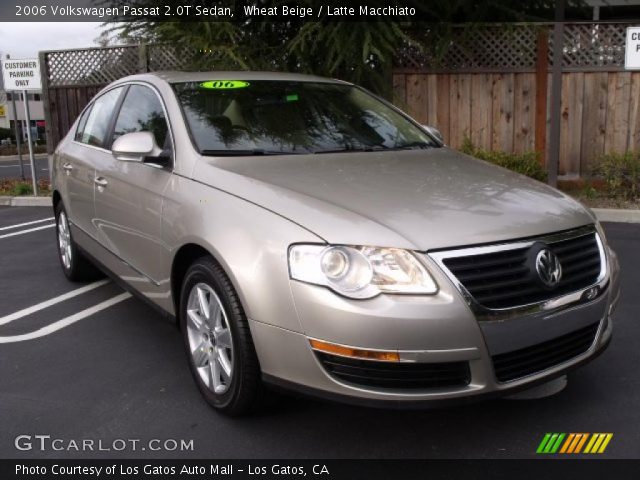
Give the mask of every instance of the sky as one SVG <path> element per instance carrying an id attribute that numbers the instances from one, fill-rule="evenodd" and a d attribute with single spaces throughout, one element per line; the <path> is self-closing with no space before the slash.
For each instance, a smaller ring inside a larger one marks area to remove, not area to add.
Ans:
<path id="1" fill-rule="evenodd" d="M 101 23 L 77 22 L 0 22 L 0 52 L 4 59 L 8 53 L 13 59 L 38 57 L 38 51 L 88 47 L 95 47 L 94 39 L 99 35 L 102 30 Z"/>

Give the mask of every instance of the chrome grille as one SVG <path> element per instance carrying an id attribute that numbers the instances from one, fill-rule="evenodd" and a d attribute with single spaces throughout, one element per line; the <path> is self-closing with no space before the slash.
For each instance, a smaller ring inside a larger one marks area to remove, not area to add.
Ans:
<path id="1" fill-rule="evenodd" d="M 447 252 L 441 258 L 442 263 L 475 301 L 480 305 L 489 309 L 506 309 L 541 302 L 588 287 L 598 282 L 601 275 L 603 254 L 595 229 L 581 230 L 522 242 L 470 249 L 465 249 L 464 253 L 453 251 Z M 559 284 L 554 288 L 547 288 L 539 280 L 532 255 L 540 247 L 546 247 L 558 256 L 562 269 L 562 276 Z"/>

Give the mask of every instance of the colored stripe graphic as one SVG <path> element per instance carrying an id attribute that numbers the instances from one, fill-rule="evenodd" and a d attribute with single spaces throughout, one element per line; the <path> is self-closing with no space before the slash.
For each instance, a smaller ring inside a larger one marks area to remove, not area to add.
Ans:
<path id="1" fill-rule="evenodd" d="M 613 435 L 614 434 L 608 433 L 599 433 L 597 434 L 593 434 L 592 438 L 587 446 L 584 453 L 588 453 L 592 454 L 599 453 L 603 453 L 608 445 Z"/>
<path id="2" fill-rule="evenodd" d="M 588 433 L 585 433 L 581 434 L 581 437 L 573 453 L 577 454 L 580 453 L 589 435 Z"/>
<path id="3" fill-rule="evenodd" d="M 611 433 L 607 433 L 605 439 L 601 445 L 600 448 L 597 453 L 602 454 L 600 453 L 604 453 L 605 450 L 611 440 L 613 436 L 613 434 Z"/>
<path id="4" fill-rule="evenodd" d="M 557 452 L 565 436 L 565 433 L 547 433 L 539 445 L 536 453 L 548 453 L 553 454 Z"/>
<path id="5" fill-rule="evenodd" d="M 539 454 L 553 454 L 557 453 L 564 454 L 576 454 L 585 453 L 589 454 L 604 453 L 613 436 L 613 433 L 596 433 L 592 434 L 586 433 L 552 433 L 545 434 L 536 451 Z"/>
<path id="6" fill-rule="evenodd" d="M 575 437 L 576 434 L 574 433 L 570 433 L 567 439 L 561 449 L 559 453 L 566 453 L 570 445 L 573 441 Z"/>
<path id="7" fill-rule="evenodd" d="M 536 453 L 538 453 L 539 454 L 544 452 L 544 449 L 551 436 L 551 434 L 550 433 L 546 433 L 538 447 Z"/>
<path id="8" fill-rule="evenodd" d="M 555 454 L 559 448 L 563 439 L 564 439 L 565 435 L 564 433 L 560 433 L 557 438 L 556 442 L 555 443 L 551 449 L 549 453 Z"/>

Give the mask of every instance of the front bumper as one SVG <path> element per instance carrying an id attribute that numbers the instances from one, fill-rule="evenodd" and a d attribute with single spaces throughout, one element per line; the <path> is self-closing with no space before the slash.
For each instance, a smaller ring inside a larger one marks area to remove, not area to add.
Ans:
<path id="1" fill-rule="evenodd" d="M 482 398 L 510 394 L 550 380 L 594 358 L 607 347 L 612 333 L 611 315 L 617 303 L 619 293 L 618 262 L 612 251 L 609 255 L 609 278 L 603 293 L 594 300 L 556 311 L 539 312 L 494 322 L 479 322 L 458 291 L 441 270 L 434 265 L 428 265 L 440 288 L 438 295 L 427 297 L 383 295 L 367 301 L 354 301 L 338 296 L 324 288 L 292 281 L 291 288 L 296 308 L 304 333 L 294 332 L 251 319 L 251 329 L 265 380 L 275 385 L 341 401 L 387 406 L 416 406 L 457 403 Z M 467 384 L 429 388 L 391 388 L 353 383 L 330 373 L 310 345 L 310 338 L 363 349 L 398 351 L 401 362 L 420 364 L 466 362 L 469 368 L 469 379 Z M 589 326 L 594 326 L 592 339 L 586 349 L 568 358 L 563 358 L 539 371 L 502 382 L 496 376 L 496 356 L 545 343 Z"/>

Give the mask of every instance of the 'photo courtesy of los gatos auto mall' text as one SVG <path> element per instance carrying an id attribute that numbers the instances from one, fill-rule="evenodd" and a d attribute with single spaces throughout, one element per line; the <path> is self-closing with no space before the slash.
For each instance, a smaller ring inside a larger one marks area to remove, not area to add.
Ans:
<path id="1" fill-rule="evenodd" d="M 0 479 L 117 479 L 317 478 L 321 479 L 594 478 L 636 479 L 640 474 L 638 434 L 640 392 L 636 285 L 640 276 L 640 0 L 457 1 L 241 0 L 69 0 L 53 2 L 17 0 L 0 6 Z"/>

